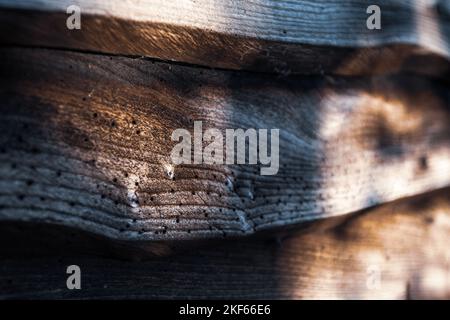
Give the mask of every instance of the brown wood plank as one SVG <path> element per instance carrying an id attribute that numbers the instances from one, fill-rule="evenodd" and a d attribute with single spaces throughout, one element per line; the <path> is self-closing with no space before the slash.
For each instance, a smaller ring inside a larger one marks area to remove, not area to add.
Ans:
<path id="1" fill-rule="evenodd" d="M 233 240 L 210 243 L 174 251 L 161 257 L 149 256 L 141 252 L 134 257 L 139 261 L 112 259 L 118 252 L 117 247 L 112 249 L 110 240 L 101 241 L 89 235 L 63 229 L 54 230 L 47 225 L 43 226 L 11 225 L 8 229 L 4 223 L 0 225 L 0 298 L 38 298 L 43 299 L 74 298 L 169 298 L 217 298 L 228 299 L 251 298 L 274 299 L 329 298 L 350 299 L 411 299 L 450 298 L 450 253 L 448 243 L 450 232 L 450 190 L 446 189 L 399 201 L 353 215 L 324 221 L 314 224 L 309 229 L 270 238 L 250 237 L 246 241 Z M 66 267 L 73 264 L 81 267 L 81 290 L 66 290 Z M 131 248 L 122 251 L 129 253 Z"/>
<path id="2" fill-rule="evenodd" d="M 402 70 L 445 77 L 449 73 L 450 11 L 445 0 L 439 1 L 430 0 L 400 1 L 381 0 L 377 2 L 382 11 L 382 30 L 368 30 L 366 24 L 368 3 L 364 0 L 338 2 L 326 0 L 312 1 L 220 1 L 207 0 L 174 2 L 163 0 L 130 1 L 54 0 L 39 1 L 35 0 L 18 1 L 2 0 L 0 4 L 0 43 L 7 44 L 60 48 L 124 55 L 143 56 L 227 69 L 240 69 L 287 74 L 323 74 L 356 75 L 389 74 Z M 69 30 L 66 26 L 66 8 L 71 5 L 77 5 L 81 8 L 82 26 L 81 30 Z"/>
<path id="3" fill-rule="evenodd" d="M 279 77 L 241 72 L 212 70 L 129 58 L 38 49 L 2 48 L 0 52 L 0 96 L 2 117 L 0 128 L 0 220 L 20 220 L 61 224 L 123 240 L 176 240 L 247 235 L 263 229 L 286 226 L 348 213 L 402 197 L 413 195 L 450 185 L 449 89 L 434 80 L 407 75 L 361 78 Z M 255 128 L 280 128 L 280 169 L 276 176 L 261 176 L 259 165 L 180 165 L 173 168 L 173 179 L 168 170 L 171 150 L 175 144 L 170 138 L 172 131 L 178 128 L 193 129 L 193 121 L 202 120 L 205 128 Z"/>

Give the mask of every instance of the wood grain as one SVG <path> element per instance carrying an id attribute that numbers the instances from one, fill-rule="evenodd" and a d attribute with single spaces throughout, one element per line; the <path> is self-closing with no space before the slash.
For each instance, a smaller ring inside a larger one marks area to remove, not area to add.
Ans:
<path id="1" fill-rule="evenodd" d="M 265 229 L 299 224 L 309 221 L 349 213 L 402 197 L 413 195 L 450 185 L 449 89 L 435 80 L 411 76 L 356 78 L 284 77 L 205 69 L 130 58 L 39 49 L 3 48 L 0 52 L 0 96 L 2 115 L 0 129 L 0 220 L 30 221 L 64 225 L 122 240 L 168 240 L 213 238 L 246 235 Z M 174 168 L 174 180 L 167 171 L 174 143 L 169 138 L 175 128 L 192 130 L 194 120 L 204 121 L 204 128 L 280 128 L 280 170 L 276 176 L 260 176 L 259 165 L 181 165 Z"/>
<path id="2" fill-rule="evenodd" d="M 174 251 L 161 257 L 149 256 L 141 252 L 133 259 L 117 259 L 118 249 L 107 239 L 101 240 L 75 230 L 35 225 L 0 225 L 0 299 L 31 298 L 36 299 L 89 299 L 133 299 L 183 299 L 187 298 L 208 299 L 304 299 L 308 298 L 323 299 L 450 299 L 450 253 L 448 243 L 450 232 L 450 190 L 447 189 L 399 201 L 353 215 L 329 219 L 311 225 L 309 229 L 261 238 L 252 236 L 247 239 L 209 242 Z M 66 290 L 66 267 L 73 264 L 80 266 L 82 274 L 81 290 Z M 371 280 L 374 270 L 380 272 L 379 286 L 374 286 Z M 129 253 L 136 246 L 129 243 L 122 251 Z"/>
<path id="3" fill-rule="evenodd" d="M 366 26 L 368 2 L 364 0 L 350 1 L 273 1 L 269 0 L 247 1 L 215 1 L 211 0 L 181 1 L 153 0 L 137 1 L 48 0 L 44 1 L 32 0 L 20 1 L 0 0 L 0 7 L 0 43 L 18 45 L 72 49 L 121 55 L 143 56 L 227 69 L 240 69 L 284 74 L 327 74 L 352 75 L 390 74 L 403 70 L 424 74 L 446 77 L 449 72 L 450 10 L 445 0 L 377 1 L 382 11 L 382 30 L 368 30 Z M 82 20 L 82 30 L 69 30 L 66 26 L 66 8 L 70 5 L 77 5 L 81 8 Z"/>

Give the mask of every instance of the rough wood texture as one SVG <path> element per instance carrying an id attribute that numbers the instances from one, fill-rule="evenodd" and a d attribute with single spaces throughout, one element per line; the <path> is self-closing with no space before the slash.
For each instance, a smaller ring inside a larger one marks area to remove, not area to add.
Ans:
<path id="1" fill-rule="evenodd" d="M 291 77 L 275 79 L 271 76 L 228 71 L 217 71 L 128 58 L 37 49 L 3 48 L 0 52 L 0 98 L 1 104 L 0 147 L 0 220 L 17 220 L 64 224 L 117 239 L 140 240 L 186 239 L 244 235 L 263 229 L 285 226 L 351 212 L 377 204 L 449 185 L 450 181 L 450 114 L 448 89 L 437 82 L 412 76 L 380 77 L 347 79 L 339 78 Z M 276 176 L 259 176 L 259 166 L 242 165 L 234 166 L 181 165 L 168 172 L 170 151 L 175 143 L 169 138 L 175 128 L 193 129 L 193 120 L 203 120 L 204 127 L 229 128 L 280 128 L 280 170 Z"/>
<path id="2" fill-rule="evenodd" d="M 146 56 L 229 69 L 241 69 L 274 72 L 284 75 L 294 73 L 356 75 L 381 74 L 393 73 L 404 70 L 442 76 L 449 75 L 450 9 L 447 0 L 425 0 L 405 1 L 377 0 L 382 12 L 382 30 L 368 30 L 366 26 L 367 8 L 371 3 L 365 0 L 349 1 L 277 1 L 265 0 L 251 1 L 214 0 L 178 1 L 156 0 L 101 1 L 83 0 L 28 0 L 22 1 L 0 0 L 0 43 L 7 44 L 61 48 L 127 55 Z M 69 30 L 66 26 L 66 8 L 71 5 L 79 5 L 82 16 L 82 30 Z"/>
<path id="3" fill-rule="evenodd" d="M 150 257 L 140 254 L 140 262 L 111 259 L 111 253 L 117 253 L 117 248 L 110 249 L 110 240 L 99 241 L 88 235 L 62 229 L 57 231 L 47 226 L 42 227 L 21 225 L 6 227 L 4 223 L 0 225 L 0 298 L 161 298 L 221 298 L 225 299 L 252 298 L 300 298 L 341 299 L 384 298 L 393 299 L 450 298 L 450 253 L 448 243 L 450 231 L 450 189 L 442 190 L 410 199 L 405 199 L 354 215 L 325 220 L 310 227 L 311 229 L 270 239 L 251 237 L 245 240 L 213 242 L 203 246 L 177 251 L 163 257 Z M 78 264 L 82 271 L 82 290 L 66 290 L 66 267 L 72 264 Z M 378 288 L 372 280 L 374 270 L 380 272 Z"/>

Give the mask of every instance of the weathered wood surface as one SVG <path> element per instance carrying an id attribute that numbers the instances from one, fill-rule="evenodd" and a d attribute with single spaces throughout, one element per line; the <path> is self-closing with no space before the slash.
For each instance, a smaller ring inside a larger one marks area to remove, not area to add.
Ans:
<path id="1" fill-rule="evenodd" d="M 450 231 L 450 188 L 409 199 L 405 199 L 350 216 L 328 219 L 313 225 L 309 229 L 273 238 L 250 237 L 245 241 L 239 240 L 219 241 L 176 251 L 162 257 L 152 257 L 137 253 L 135 261 L 112 259 L 118 252 L 117 247 L 112 248 L 110 239 L 101 241 L 88 234 L 79 233 L 75 230 L 53 229 L 48 226 L 0 225 L 0 298 L 126 298 L 221 298 L 225 299 L 252 298 L 275 299 L 279 298 L 358 299 L 411 299 L 450 298 L 450 253 L 448 243 Z M 79 265 L 82 271 L 82 290 L 66 290 L 66 267 L 73 264 Z M 379 278 L 374 272 L 380 271 Z M 130 248 L 122 251 L 130 253 Z"/>
<path id="2" fill-rule="evenodd" d="M 144 56 L 228 69 L 241 69 L 274 72 L 284 75 L 294 73 L 356 75 L 385 74 L 404 70 L 446 77 L 449 73 L 450 9 L 447 0 L 425 0 L 405 1 L 377 0 L 382 12 L 382 30 L 368 30 L 366 26 L 367 8 L 372 3 L 366 0 L 346 1 L 319 0 L 315 1 L 282 1 L 260 0 L 251 2 L 226 0 L 222 1 L 205 0 L 187 1 L 147 0 L 124 0 L 104 1 L 80 0 L 21 0 L 0 0 L 0 43 L 9 44 L 83 50 L 123 55 Z M 69 30 L 66 26 L 66 9 L 71 5 L 77 5 L 81 8 L 82 30 Z"/>
<path id="3" fill-rule="evenodd" d="M 196 68 L 138 59 L 40 49 L 2 48 L 0 52 L 0 98 L 1 104 L 0 147 L 0 220 L 29 221 L 61 224 L 122 240 L 159 240 L 192 239 L 245 235 L 263 229 L 290 225 L 352 212 L 398 198 L 417 194 L 450 185 L 450 113 L 448 88 L 436 81 L 411 75 L 367 78 L 297 77 L 276 78 L 266 75 Z M 183 165 L 173 168 L 174 180 L 169 172 L 172 131 L 177 128 L 193 129 L 193 120 L 202 120 L 205 128 L 280 128 L 280 170 L 276 176 L 259 176 L 259 166 L 242 165 L 232 166 Z"/>
<path id="4" fill-rule="evenodd" d="M 449 267 L 449 188 L 422 195 L 418 194 L 450 185 L 450 116 L 449 71 L 450 9 L 448 1 L 377 1 L 382 10 L 382 30 L 366 30 L 366 1 L 176 1 L 146 0 L 112 1 L 0 0 L 0 259 L 0 298 L 34 297 L 45 298 L 131 298 L 450 298 Z M 259 176 L 260 166 L 170 165 L 171 132 L 178 127 L 191 130 L 194 121 L 203 120 L 205 128 L 280 128 L 280 170 L 277 176 Z M 66 291 L 66 265 L 79 264 L 83 271 L 83 291 Z M 74 3 L 82 9 L 82 30 L 67 30 L 65 9 Z M 380 287 L 370 288 L 369 279 L 374 270 L 380 270 Z M 365 211 L 360 210 L 407 196 L 414 196 Z M 243 241 L 219 239 L 253 234 Z M 179 64 L 159 62 L 153 58 L 183 62 Z M 268 74 L 228 70 L 262 71 Z"/>

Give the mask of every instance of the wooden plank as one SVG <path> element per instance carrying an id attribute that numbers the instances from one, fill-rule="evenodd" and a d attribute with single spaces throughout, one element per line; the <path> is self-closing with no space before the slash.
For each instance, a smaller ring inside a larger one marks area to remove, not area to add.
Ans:
<path id="1" fill-rule="evenodd" d="M 117 248 L 111 248 L 109 240 L 100 240 L 73 230 L 23 225 L 6 227 L 4 223 L 0 225 L 0 298 L 36 298 L 40 299 L 77 298 L 127 299 L 136 298 L 182 299 L 186 298 L 259 299 L 300 299 L 305 298 L 328 299 L 413 299 L 450 298 L 450 252 L 447 244 L 450 233 L 450 189 L 442 190 L 410 199 L 406 199 L 336 220 L 331 219 L 312 225 L 309 230 L 298 231 L 273 238 L 249 237 L 246 241 L 233 240 L 210 243 L 174 251 L 161 257 L 149 256 L 141 252 L 135 257 L 136 261 L 112 258 L 117 255 Z M 81 290 L 67 290 L 65 285 L 67 277 L 66 268 L 73 263 L 81 267 Z"/>
<path id="2" fill-rule="evenodd" d="M 240 69 L 279 73 L 284 75 L 296 73 L 309 74 L 369 75 L 393 73 L 404 70 L 445 77 L 449 73 L 450 10 L 445 0 L 439 1 L 431 0 L 401 1 L 381 0 L 376 2 L 382 9 L 382 30 L 368 30 L 366 24 L 368 3 L 364 0 L 339 2 L 326 0 L 310 1 L 281 1 L 261 0 L 249 2 L 245 1 L 215 1 L 211 0 L 183 1 L 149 0 L 106 1 L 78 0 L 28 0 L 22 1 L 0 0 L 0 20 L 2 24 L 0 31 L 0 43 L 17 45 L 49 47 L 127 55 L 143 56 L 227 69 Z M 77 5 L 81 8 L 82 20 L 82 30 L 69 30 L 66 26 L 66 9 L 71 5 Z"/>
<path id="3" fill-rule="evenodd" d="M 388 77 L 354 78 L 287 77 L 278 79 L 268 75 L 212 70 L 129 58 L 38 49 L 4 49 L 0 50 L 0 93 L 2 115 L 0 129 L 0 219 L 30 221 L 61 224 L 100 234 L 114 239 L 133 240 L 177 240 L 246 235 L 265 229 L 291 225 L 352 212 L 398 198 L 417 194 L 450 185 L 449 89 L 436 81 L 409 75 Z M 261 177 L 259 165 L 179 165 L 167 170 L 171 163 L 170 153 L 175 143 L 171 141 L 171 132 L 178 128 L 193 129 L 193 121 L 203 121 L 205 129 L 280 128 L 280 168 L 277 175 Z"/>

